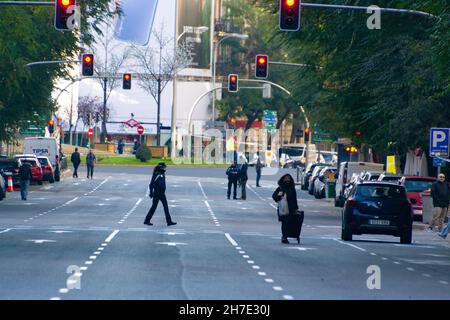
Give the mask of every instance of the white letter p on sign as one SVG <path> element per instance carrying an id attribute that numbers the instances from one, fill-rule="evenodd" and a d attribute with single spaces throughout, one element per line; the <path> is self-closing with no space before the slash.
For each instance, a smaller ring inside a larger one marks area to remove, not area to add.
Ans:
<path id="1" fill-rule="evenodd" d="M 446 139 L 446 133 L 443 131 L 434 131 L 433 134 L 433 147 L 438 147 L 440 143 L 444 142 Z"/>

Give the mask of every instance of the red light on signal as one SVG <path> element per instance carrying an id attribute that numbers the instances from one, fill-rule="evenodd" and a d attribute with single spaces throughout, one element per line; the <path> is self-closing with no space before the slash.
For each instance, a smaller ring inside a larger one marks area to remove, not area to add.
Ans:
<path id="1" fill-rule="evenodd" d="M 61 4 L 64 6 L 68 6 L 71 5 L 71 0 L 61 0 Z"/>
<path id="2" fill-rule="evenodd" d="M 309 134 L 310 133 L 310 129 L 308 128 L 306 128 L 304 132 L 305 134 Z"/>
<path id="3" fill-rule="evenodd" d="M 129 76 L 128 74 L 124 76 L 125 80 L 130 80 L 130 74 Z"/>
<path id="4" fill-rule="evenodd" d="M 52 120 L 50 120 L 49 123 L 50 126 L 53 126 L 54 125 L 54 121 Z"/>
<path id="5" fill-rule="evenodd" d="M 262 57 L 259 59 L 259 64 L 265 64 L 266 63 L 266 59 Z"/>
<path id="6" fill-rule="evenodd" d="M 286 4 L 288 7 L 292 7 L 296 4 L 296 0 L 286 0 Z"/>
<path id="7" fill-rule="evenodd" d="M 89 56 L 85 56 L 84 60 L 86 64 L 87 63 L 91 63 L 92 62 L 92 58 Z"/>

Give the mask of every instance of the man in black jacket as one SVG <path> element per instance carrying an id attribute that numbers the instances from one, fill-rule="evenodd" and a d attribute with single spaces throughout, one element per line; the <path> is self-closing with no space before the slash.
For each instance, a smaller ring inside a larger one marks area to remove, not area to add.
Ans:
<path id="1" fill-rule="evenodd" d="M 239 181 L 242 193 L 241 198 L 242 200 L 246 200 L 246 186 L 248 179 L 248 166 L 247 162 L 244 162 L 241 166 L 239 172 Z"/>
<path id="2" fill-rule="evenodd" d="M 32 179 L 32 171 L 31 166 L 29 163 L 25 162 L 20 166 L 19 171 L 20 186 L 21 192 L 21 199 L 26 202 L 28 195 L 28 191 L 30 183 Z"/>
<path id="3" fill-rule="evenodd" d="M 437 225 L 440 233 L 442 231 L 445 218 L 447 217 L 448 209 L 449 205 L 450 193 L 449 187 L 446 181 L 446 177 L 444 174 L 440 174 L 437 182 L 434 183 L 431 189 L 431 195 L 433 199 L 434 212 L 434 216 L 432 221 L 429 227 L 430 230 L 434 230 L 434 227 Z"/>
<path id="4" fill-rule="evenodd" d="M 235 162 L 227 169 L 226 174 L 228 177 L 228 188 L 227 197 L 229 201 L 231 194 L 231 189 L 233 186 L 233 199 L 236 200 L 237 198 L 237 184 L 239 177 L 239 171 L 237 167 L 237 163 Z"/>
<path id="5" fill-rule="evenodd" d="M 153 204 L 144 222 L 145 225 L 153 226 L 151 220 L 157 208 L 160 201 L 162 202 L 165 211 L 166 221 L 168 226 L 173 226 L 178 223 L 172 221 L 169 210 L 167 199 L 165 194 L 166 190 L 166 186 L 165 173 L 167 168 L 165 163 L 160 163 L 155 169 L 152 178 L 149 188 L 150 188 L 150 198 L 153 198 Z"/>
<path id="6" fill-rule="evenodd" d="M 81 157 L 79 151 L 78 153 L 78 148 L 75 148 L 75 152 L 71 155 L 71 161 L 73 165 L 74 169 L 73 176 L 73 178 L 78 178 L 78 170 L 79 166 L 81 163 Z"/>

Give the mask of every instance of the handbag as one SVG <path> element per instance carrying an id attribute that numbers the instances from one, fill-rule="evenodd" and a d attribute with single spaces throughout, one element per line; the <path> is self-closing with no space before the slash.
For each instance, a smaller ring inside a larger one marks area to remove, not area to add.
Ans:
<path id="1" fill-rule="evenodd" d="M 278 214 L 280 217 L 283 216 L 288 216 L 290 213 L 288 204 L 287 200 L 287 196 L 288 195 L 284 194 L 278 204 Z"/>

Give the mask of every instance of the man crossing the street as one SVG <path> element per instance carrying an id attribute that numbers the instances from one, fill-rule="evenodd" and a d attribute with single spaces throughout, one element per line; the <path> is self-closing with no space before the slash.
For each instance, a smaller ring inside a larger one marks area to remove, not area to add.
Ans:
<path id="1" fill-rule="evenodd" d="M 442 232 L 444 222 L 448 212 L 449 203 L 450 195 L 450 191 L 448 183 L 446 181 L 446 177 L 444 174 L 440 174 L 437 182 L 434 183 L 431 189 L 431 195 L 433 200 L 434 212 L 434 216 L 431 223 L 430 222 L 429 230 L 433 231 L 436 225 L 438 228 L 439 232 Z"/>
<path id="2" fill-rule="evenodd" d="M 81 163 L 81 157 L 79 151 L 78 153 L 78 148 L 75 148 L 75 152 L 71 154 L 71 161 L 73 165 L 74 169 L 73 176 L 73 178 L 78 178 L 78 169 Z"/>
<path id="3" fill-rule="evenodd" d="M 19 171 L 20 186 L 21 196 L 22 201 L 27 201 L 28 195 L 28 191 L 30 183 L 32 179 L 32 171 L 31 166 L 29 163 L 25 162 L 20 166 Z"/>
<path id="4" fill-rule="evenodd" d="M 96 157 L 92 150 L 91 148 L 86 158 L 87 170 L 87 179 L 93 179 L 94 168 L 96 159 Z"/>
<path id="5" fill-rule="evenodd" d="M 227 196 L 228 200 L 230 199 L 231 195 L 231 189 L 233 186 L 233 199 L 237 201 L 237 184 L 239 177 L 239 171 L 236 162 L 232 162 L 234 163 L 227 169 L 226 174 L 228 177 L 228 189 Z"/>

